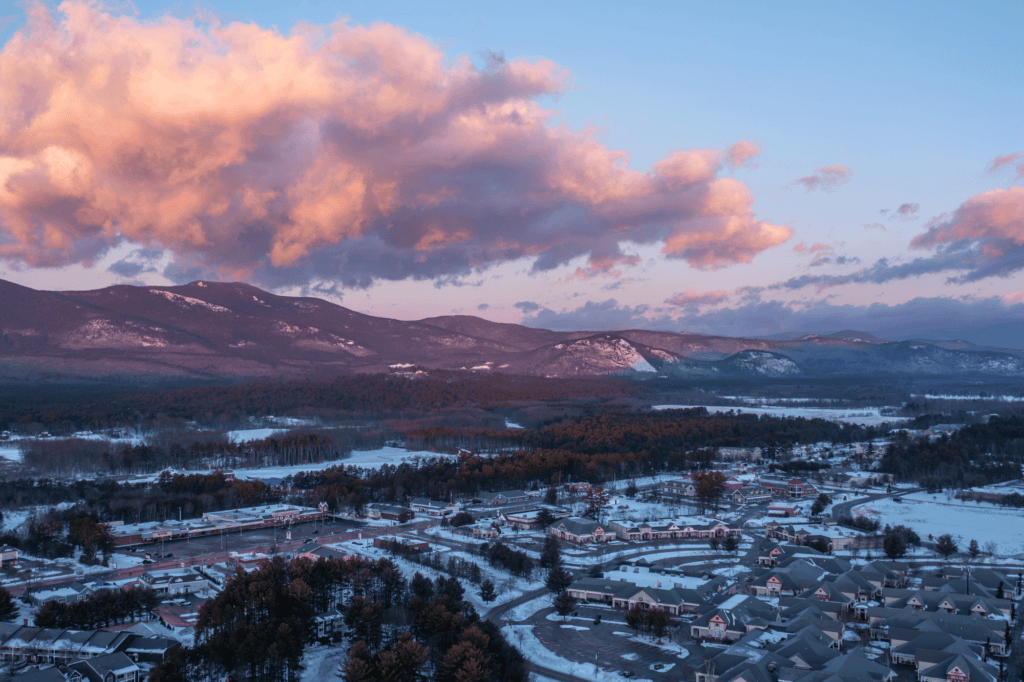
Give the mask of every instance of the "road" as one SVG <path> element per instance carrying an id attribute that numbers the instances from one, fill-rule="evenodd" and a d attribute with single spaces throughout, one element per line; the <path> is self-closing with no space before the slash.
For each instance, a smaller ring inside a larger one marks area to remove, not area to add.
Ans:
<path id="1" fill-rule="evenodd" d="M 231 553 L 226 551 L 190 558 L 177 558 L 134 567 L 94 573 L 89 576 L 109 580 L 120 580 L 137 577 L 149 571 L 180 569 L 183 564 L 187 567 L 196 565 L 207 566 L 232 560 Z M 359 529 L 342 533 L 332 533 L 315 537 L 313 541 L 317 544 L 334 543 L 360 539 L 369 539 L 380 536 L 417 530 L 424 530 L 439 523 L 433 519 L 394 526 L 367 526 Z M 292 552 L 309 543 L 296 541 L 256 546 L 245 549 L 245 553 L 254 552 L 271 555 Z M 65 583 L 75 579 L 73 575 L 36 582 L 31 585 L 33 589 L 44 586 Z M 8 588 L 13 596 L 18 596 L 27 589 L 29 585 L 18 585 Z"/>

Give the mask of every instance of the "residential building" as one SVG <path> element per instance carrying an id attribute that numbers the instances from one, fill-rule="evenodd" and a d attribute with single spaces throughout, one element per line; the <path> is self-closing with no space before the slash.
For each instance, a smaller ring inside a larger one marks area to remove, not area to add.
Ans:
<path id="1" fill-rule="evenodd" d="M 184 569 L 173 569 L 157 571 L 146 571 L 140 578 L 143 584 L 153 590 L 158 594 L 177 595 L 181 594 L 204 593 L 209 589 L 209 583 L 206 577 L 195 571 Z"/>
<path id="2" fill-rule="evenodd" d="M 569 517 L 556 522 L 549 527 L 549 534 L 563 540 L 577 544 L 587 544 L 591 542 L 606 542 L 614 537 L 614 533 L 606 530 L 604 526 L 592 520 L 581 518 Z"/>
<path id="3" fill-rule="evenodd" d="M 503 491 L 478 493 L 474 499 L 476 501 L 489 506 L 501 506 L 510 504 L 525 503 L 529 501 L 529 495 L 525 491 L 519 490 L 505 490 Z"/>

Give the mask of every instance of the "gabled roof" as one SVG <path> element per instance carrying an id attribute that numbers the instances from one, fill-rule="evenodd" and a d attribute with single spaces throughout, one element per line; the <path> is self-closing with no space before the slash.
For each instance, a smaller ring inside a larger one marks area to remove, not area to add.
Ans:
<path id="1" fill-rule="evenodd" d="M 85 659 L 69 664 L 69 668 L 81 672 L 91 680 L 101 682 L 108 674 L 121 675 L 139 668 L 128 656 L 121 652 Z"/>
<path id="2" fill-rule="evenodd" d="M 867 658 L 859 647 L 847 654 L 830 661 L 824 665 L 825 671 L 838 674 L 852 675 L 862 679 L 869 679 L 881 681 L 890 679 L 895 676 L 895 672 L 888 667 Z"/>
<path id="3" fill-rule="evenodd" d="M 569 517 L 553 523 L 550 527 L 557 529 L 562 528 L 568 533 L 579 536 L 593 534 L 594 531 L 600 528 L 603 529 L 603 526 L 592 520 L 573 517 Z"/>

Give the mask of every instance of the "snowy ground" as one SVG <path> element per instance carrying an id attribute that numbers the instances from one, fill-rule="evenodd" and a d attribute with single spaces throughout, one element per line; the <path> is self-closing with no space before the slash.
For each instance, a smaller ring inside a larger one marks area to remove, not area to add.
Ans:
<path id="1" fill-rule="evenodd" d="M 731 410 L 741 413 L 787 417 L 819 418 L 844 423 L 853 423 L 865 425 L 879 425 L 886 422 L 892 423 L 906 420 L 904 418 L 884 416 L 880 413 L 881 408 L 872 407 L 845 409 L 837 409 L 810 407 L 791 407 L 773 406 L 751 407 L 695 405 L 659 405 L 652 408 L 657 410 L 674 409 L 692 409 L 698 407 L 704 407 L 711 413 L 727 412 Z"/>
<path id="2" fill-rule="evenodd" d="M 264 440 L 284 431 L 284 429 L 266 428 L 261 428 L 257 429 L 250 429 L 230 431 L 225 434 L 227 438 L 230 442 L 242 443 L 254 440 Z"/>
<path id="3" fill-rule="evenodd" d="M 616 674 L 599 668 L 592 663 L 577 663 L 561 657 L 545 647 L 534 635 L 530 626 L 526 625 L 513 625 L 502 628 L 503 633 L 508 641 L 519 647 L 527 659 L 544 667 L 565 672 L 569 674 L 600 682 L 621 682 L 622 678 Z M 638 682 L 645 682 L 644 678 L 633 678 Z"/>
<path id="4" fill-rule="evenodd" d="M 971 539 L 976 539 L 984 550 L 987 543 L 992 542 L 997 544 L 997 553 L 1003 555 L 1016 555 L 1024 552 L 1024 510 L 1008 508 L 986 503 L 966 502 L 941 494 L 916 493 L 902 497 L 903 502 L 887 499 L 878 500 L 855 507 L 854 513 L 879 519 L 883 526 L 888 523 L 892 525 L 903 524 L 913 528 L 926 542 L 929 534 L 935 537 L 947 533 L 951 534 L 964 552 Z"/>
<path id="5" fill-rule="evenodd" d="M 492 567 L 480 557 L 438 545 L 431 546 L 440 553 L 443 562 L 447 562 L 448 556 L 455 556 L 478 565 L 485 578 L 490 578 L 495 584 L 499 596 L 495 602 L 485 603 L 479 598 L 480 587 L 460 578 L 465 590 L 464 599 L 474 604 L 478 611 L 482 613 L 499 604 L 513 600 L 528 592 L 542 588 L 544 573 L 535 570 L 535 579 L 530 581 L 519 578 L 512 578 L 509 573 Z M 448 574 L 390 554 L 383 549 L 375 547 L 372 540 L 358 540 L 325 545 L 331 548 L 350 553 L 358 554 L 371 559 L 388 558 L 398 566 L 408 581 L 417 572 L 432 579 L 440 575 Z M 546 605 L 550 605 L 550 598 L 546 598 Z"/>
<path id="6" fill-rule="evenodd" d="M 304 669 L 300 678 L 301 682 L 317 682 L 336 679 L 339 666 L 345 661 L 346 649 L 344 644 L 321 645 L 315 644 L 306 648 L 303 658 Z"/>
<path id="7" fill-rule="evenodd" d="M 378 468 L 384 464 L 395 465 L 404 462 L 409 462 L 415 459 L 428 459 L 450 457 L 455 456 L 440 453 L 425 451 L 413 451 L 395 447 L 387 446 L 380 449 L 367 451 L 353 451 L 350 457 L 343 461 L 346 466 L 354 466 L 368 468 Z"/>

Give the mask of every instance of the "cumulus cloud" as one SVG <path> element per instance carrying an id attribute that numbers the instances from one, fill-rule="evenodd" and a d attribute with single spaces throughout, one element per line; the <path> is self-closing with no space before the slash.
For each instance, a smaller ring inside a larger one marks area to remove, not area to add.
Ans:
<path id="1" fill-rule="evenodd" d="M 729 297 L 727 292 L 720 290 L 700 292 L 692 290 L 686 290 L 686 291 L 678 293 L 669 298 L 665 302 L 671 305 L 681 307 L 695 307 L 720 304 L 728 300 Z"/>
<path id="2" fill-rule="evenodd" d="M 831 192 L 848 183 L 853 177 L 852 170 L 847 166 L 835 164 L 817 168 L 814 173 L 794 180 L 791 185 L 802 185 L 807 193 L 817 190 Z"/>
<path id="3" fill-rule="evenodd" d="M 1015 178 L 1018 179 L 1024 178 L 1024 154 L 1018 153 L 1013 153 L 1005 155 L 997 156 L 993 161 L 989 169 L 990 172 L 997 172 L 1001 170 L 1005 167 L 1015 167 Z"/>
<path id="4" fill-rule="evenodd" d="M 878 259 L 874 264 L 852 273 L 838 274 L 804 275 L 770 285 L 768 289 L 798 289 L 814 286 L 820 291 L 826 288 L 850 284 L 872 283 L 876 284 L 934 273 L 951 272 L 948 282 L 962 284 L 993 277 L 1008 277 L 1024 268 L 1024 187 L 1014 186 L 1007 189 L 994 189 L 970 198 L 949 215 L 943 215 L 931 220 L 925 232 L 915 237 L 910 245 L 913 250 L 933 250 L 933 255 L 918 257 L 906 262 L 896 262 L 887 258 Z M 847 258 L 845 264 L 857 262 L 854 258 Z"/>
<path id="5" fill-rule="evenodd" d="M 745 140 L 741 140 L 727 148 L 725 158 L 727 165 L 737 168 L 742 167 L 756 167 L 756 163 L 753 160 L 761 154 L 761 148 L 758 143 Z"/>
<path id="6" fill-rule="evenodd" d="M 922 249 L 937 248 L 941 255 L 964 253 L 967 257 L 959 269 L 966 270 L 956 281 L 969 282 L 993 276 L 1005 277 L 1024 268 L 1024 187 L 1013 186 L 1007 189 L 994 189 L 972 197 L 958 208 L 951 217 L 933 222 L 924 233 L 915 237 L 911 244 L 912 248 Z"/>
<path id="7" fill-rule="evenodd" d="M 539 270 L 588 255 L 594 270 L 624 261 L 619 242 L 662 243 L 664 254 L 703 269 L 742 263 L 790 238 L 792 229 L 756 219 L 748 187 L 735 179 L 718 177 L 724 163 L 750 161 L 751 143 L 738 143 L 728 152 L 697 150 L 671 152 L 646 173 L 629 168 L 627 154 L 604 146 L 593 129 L 573 130 L 558 124 L 539 99 L 565 90 L 570 74 L 549 61 L 511 60 L 490 52 L 479 68 L 466 56 L 449 61 L 440 47 L 389 24 L 304 26 L 287 35 L 251 24 L 206 25 L 167 17 L 151 21 L 109 13 L 96 4 L 76 0 L 61 4 L 57 15 L 38 5 L 0 54 L 0 259 L 40 267 L 90 262 L 123 240 L 151 249 L 171 249 L 177 258 L 165 275 L 247 278 L 271 287 L 334 279 L 348 286 L 367 286 L 377 279 L 427 278 L 465 273 L 502 261 L 531 256 Z"/>

